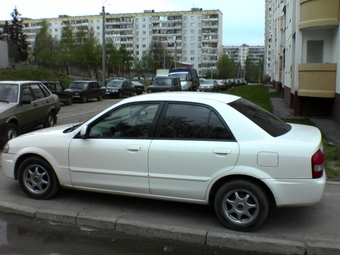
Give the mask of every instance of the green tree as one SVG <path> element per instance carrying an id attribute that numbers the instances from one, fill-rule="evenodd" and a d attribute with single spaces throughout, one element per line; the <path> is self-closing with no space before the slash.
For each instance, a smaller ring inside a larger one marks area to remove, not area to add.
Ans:
<path id="1" fill-rule="evenodd" d="M 149 63 L 153 65 L 152 67 L 151 65 L 149 70 L 154 71 L 158 70 L 156 69 L 161 69 L 165 67 L 166 52 L 162 44 L 159 40 L 152 40 L 152 41 L 149 46 L 149 53 L 152 55 L 153 61 Z"/>
<path id="2" fill-rule="evenodd" d="M 150 70 L 154 71 L 155 70 L 154 67 L 155 65 L 153 55 L 152 56 L 151 52 L 147 51 L 137 63 L 136 65 L 136 69 L 140 71 L 146 70 Z"/>
<path id="3" fill-rule="evenodd" d="M 67 75 L 69 75 L 69 65 L 72 63 L 76 63 L 77 56 L 76 49 L 76 39 L 73 34 L 72 28 L 71 28 L 70 24 L 68 24 L 63 28 L 62 32 L 61 39 L 59 43 L 57 59 L 57 63 L 61 66 L 65 66 L 67 71 Z"/>
<path id="4" fill-rule="evenodd" d="M 119 58 L 121 65 L 120 71 L 122 75 L 122 76 L 131 68 L 133 59 L 130 55 L 129 53 L 124 46 L 121 46 L 119 49 Z"/>
<path id="5" fill-rule="evenodd" d="M 115 46 L 112 41 L 106 44 L 106 57 L 108 72 L 108 74 L 112 73 L 114 77 L 115 76 L 119 76 L 120 64 L 119 56 L 119 52 Z"/>
<path id="6" fill-rule="evenodd" d="M 4 29 L 4 33 L 8 34 L 8 39 L 9 55 L 13 60 L 13 62 L 20 61 L 26 61 L 28 56 L 28 45 L 26 36 L 23 31 L 23 23 L 20 17 L 21 15 L 18 11 L 16 7 L 15 7 L 12 13 L 10 14 L 12 18 L 11 23 L 11 25 L 7 20 L 5 23 Z"/>
<path id="7" fill-rule="evenodd" d="M 221 56 L 220 54 L 217 64 L 217 75 L 219 79 L 225 79 L 234 77 L 235 70 L 235 66 L 234 61 L 224 54 L 222 54 Z"/>
<path id="8" fill-rule="evenodd" d="M 96 75 L 98 66 L 100 66 L 100 60 L 101 48 L 96 38 L 95 37 L 93 30 L 90 30 L 88 34 L 87 34 L 83 31 L 81 31 L 76 35 L 76 39 L 77 43 L 75 46 L 75 52 L 77 53 L 74 59 L 74 60 L 79 66 L 87 68 L 88 72 L 88 76 L 91 77 L 91 69 L 94 68 L 95 70 Z"/>
<path id="9" fill-rule="evenodd" d="M 35 39 L 33 53 L 35 57 L 35 60 L 42 63 L 53 64 L 55 63 L 56 59 L 55 57 L 57 52 L 57 41 L 52 37 L 48 31 L 49 27 L 49 24 L 46 20 L 42 22 L 42 26 Z"/>

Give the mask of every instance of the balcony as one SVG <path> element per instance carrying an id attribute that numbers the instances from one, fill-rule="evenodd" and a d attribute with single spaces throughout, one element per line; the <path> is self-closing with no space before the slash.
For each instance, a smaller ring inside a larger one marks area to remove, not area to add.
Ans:
<path id="1" fill-rule="evenodd" d="M 300 20 L 299 29 L 316 28 L 332 28 L 338 26 L 339 22 L 339 8 L 340 0 L 300 0 Z"/>
<path id="2" fill-rule="evenodd" d="M 299 74 L 299 78 L 298 95 L 301 96 L 312 97 L 333 98 L 335 97 L 336 75 L 337 64 L 329 63 L 314 63 L 312 64 L 299 64 L 298 70 Z"/>

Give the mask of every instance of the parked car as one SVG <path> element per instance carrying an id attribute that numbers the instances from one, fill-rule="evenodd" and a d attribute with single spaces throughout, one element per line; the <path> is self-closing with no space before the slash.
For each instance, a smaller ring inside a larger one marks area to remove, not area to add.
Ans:
<path id="1" fill-rule="evenodd" d="M 60 104 L 58 96 L 53 94 L 39 81 L 2 81 L 0 84 L 0 144 L 1 148 L 6 142 L 31 129 L 37 126 L 42 125 L 46 127 L 54 126 L 57 121 L 57 115 L 60 109 Z"/>
<path id="2" fill-rule="evenodd" d="M 199 87 L 200 92 L 201 91 L 208 92 L 218 92 L 219 90 L 219 86 L 216 80 L 211 79 L 207 79 L 203 81 Z"/>
<path id="3" fill-rule="evenodd" d="M 170 91 L 180 91 L 182 90 L 181 83 L 180 79 L 176 76 L 156 76 L 154 80 L 152 85 L 148 86 L 147 91 L 147 93 L 161 92 Z"/>
<path id="4" fill-rule="evenodd" d="M 227 88 L 226 84 L 224 80 L 218 79 L 220 80 L 215 80 L 217 81 L 219 90 L 222 91 L 226 90 Z"/>
<path id="5" fill-rule="evenodd" d="M 60 102 L 64 104 L 65 105 L 70 105 L 72 104 L 73 96 L 72 92 L 65 91 L 64 87 L 57 81 L 42 81 L 43 84 L 54 94 L 58 95 Z"/>
<path id="6" fill-rule="evenodd" d="M 145 88 L 144 84 L 141 83 L 141 82 L 133 80 L 134 81 L 131 81 L 135 89 L 135 93 L 138 95 L 142 94 L 145 90 Z"/>
<path id="7" fill-rule="evenodd" d="M 129 79 L 112 79 L 106 86 L 106 97 L 116 97 L 121 98 L 124 96 L 133 96 L 135 92 L 135 88 Z"/>
<path id="8" fill-rule="evenodd" d="M 105 87 L 110 81 L 119 79 L 123 80 L 127 79 L 123 77 L 110 77 L 106 79 L 105 82 Z"/>
<path id="9" fill-rule="evenodd" d="M 321 132 L 315 126 L 310 126 L 286 123 L 270 113 L 242 98 L 222 93 L 174 92 L 147 94 L 122 100 L 84 123 L 60 126 L 19 137 L 8 142 L 4 147 L 1 159 L 2 168 L 5 175 L 18 181 L 28 196 L 37 199 L 46 199 L 57 194 L 60 187 L 132 196 L 202 204 L 212 204 L 220 221 L 228 228 L 241 231 L 252 230 L 262 225 L 272 207 L 310 205 L 318 202 L 322 197 L 326 179 L 323 165 L 324 161 Z"/>
<path id="10" fill-rule="evenodd" d="M 97 81 L 87 80 L 77 80 L 79 81 L 74 81 L 70 84 L 69 88 L 64 91 L 69 92 L 73 93 L 73 100 L 80 100 L 81 103 L 85 103 L 90 99 L 95 98 L 99 101 L 101 101 L 105 95 L 106 91 L 105 87 L 100 87 Z"/>
<path id="11" fill-rule="evenodd" d="M 226 81 L 228 85 L 229 88 L 235 86 L 235 79 L 231 78 L 233 79 L 227 79 Z"/>

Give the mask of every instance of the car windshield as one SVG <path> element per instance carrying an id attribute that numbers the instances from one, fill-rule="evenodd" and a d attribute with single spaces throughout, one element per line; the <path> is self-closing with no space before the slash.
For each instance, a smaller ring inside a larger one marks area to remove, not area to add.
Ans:
<path id="1" fill-rule="evenodd" d="M 170 78 L 165 77 L 163 78 L 164 77 L 160 78 L 159 77 L 155 79 L 154 84 L 155 85 L 164 86 L 168 86 L 172 84 L 172 79 Z"/>
<path id="2" fill-rule="evenodd" d="M 111 81 L 105 86 L 110 87 L 121 87 L 121 86 L 123 82 L 122 80 L 113 80 Z"/>
<path id="3" fill-rule="evenodd" d="M 140 82 L 132 81 L 132 84 L 136 86 L 137 85 L 138 86 L 142 86 L 142 84 Z"/>
<path id="4" fill-rule="evenodd" d="M 214 80 L 204 80 L 202 84 L 213 84 L 214 82 Z"/>
<path id="5" fill-rule="evenodd" d="M 172 73 L 168 75 L 171 76 L 172 76 L 180 78 L 181 81 L 185 81 L 190 80 L 186 77 L 188 76 L 187 73 Z"/>
<path id="6" fill-rule="evenodd" d="M 83 82 L 72 82 L 70 86 L 68 87 L 71 89 L 86 89 L 87 83 Z"/>
<path id="7" fill-rule="evenodd" d="M 0 102 L 15 102 L 17 101 L 18 93 L 18 85 L 14 84 L 1 84 L 0 87 Z"/>
<path id="8" fill-rule="evenodd" d="M 279 118 L 269 112 L 254 104 L 244 99 L 240 99 L 228 104 L 232 107 L 248 118 L 265 131 L 273 137 L 277 137 L 282 135 L 288 132 L 291 128 L 291 126 L 283 121 Z"/>

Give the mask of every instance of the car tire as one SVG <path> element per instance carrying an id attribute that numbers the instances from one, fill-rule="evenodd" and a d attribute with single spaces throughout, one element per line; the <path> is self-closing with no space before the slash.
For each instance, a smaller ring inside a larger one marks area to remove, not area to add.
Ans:
<path id="1" fill-rule="evenodd" d="M 56 120 L 56 117 L 54 113 L 53 112 L 49 112 L 49 113 L 46 120 L 43 124 L 44 129 L 45 128 L 49 127 L 53 127 L 56 123 L 55 124 Z"/>
<path id="2" fill-rule="evenodd" d="M 19 131 L 17 126 L 13 123 L 8 123 L 6 124 L 5 135 L 5 142 L 6 142 L 18 136 L 19 135 Z"/>
<path id="3" fill-rule="evenodd" d="M 269 202 L 268 197 L 264 190 L 258 185 L 249 181 L 243 180 L 233 180 L 222 185 L 215 196 L 214 205 L 217 216 L 224 226 L 232 230 L 241 231 L 250 231 L 259 227 L 265 220 L 269 212 Z"/>
<path id="4" fill-rule="evenodd" d="M 122 98 L 123 96 L 123 95 L 122 91 L 119 91 L 118 98 Z"/>
<path id="5" fill-rule="evenodd" d="M 97 99 L 98 101 L 102 101 L 103 97 L 102 94 L 100 94 Z"/>
<path id="6" fill-rule="evenodd" d="M 87 96 L 86 95 L 82 95 L 81 98 L 81 103 L 86 103 L 87 101 Z"/>
<path id="7" fill-rule="evenodd" d="M 72 97 L 68 98 L 68 99 L 65 105 L 71 105 L 73 100 L 72 101 Z"/>
<path id="8" fill-rule="evenodd" d="M 18 171 L 18 180 L 22 188 L 27 195 L 32 198 L 37 199 L 47 199 L 55 195 L 60 189 L 60 185 L 58 180 L 51 166 L 43 159 L 39 157 L 33 156 L 24 160 L 20 165 Z"/>

